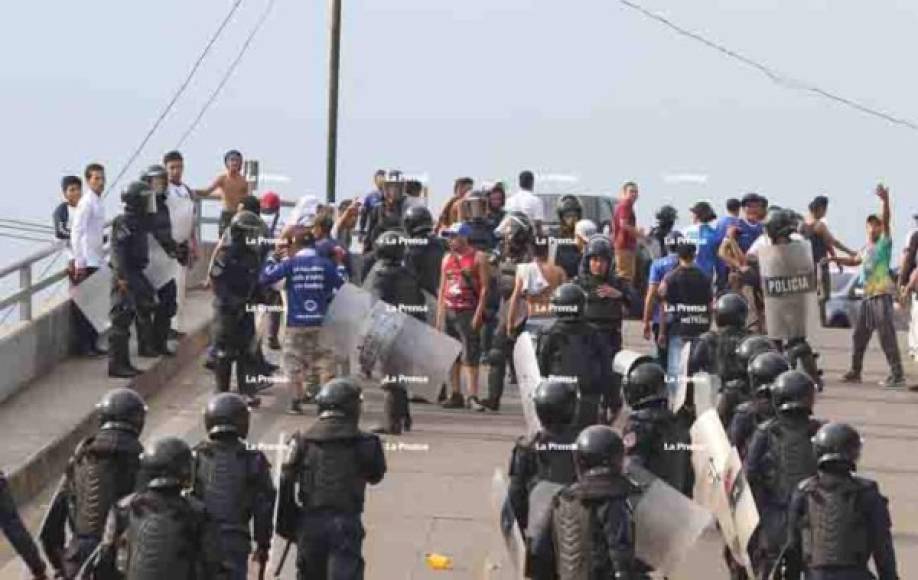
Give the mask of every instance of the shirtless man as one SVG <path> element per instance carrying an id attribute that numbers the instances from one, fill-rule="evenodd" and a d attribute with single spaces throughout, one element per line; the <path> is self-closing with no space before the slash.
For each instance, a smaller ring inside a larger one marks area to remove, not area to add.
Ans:
<path id="1" fill-rule="evenodd" d="M 235 214 L 238 205 L 249 193 L 249 185 L 246 179 L 242 174 L 243 160 L 242 154 L 236 150 L 230 150 L 223 156 L 227 172 L 217 177 L 208 188 L 195 191 L 196 195 L 204 197 L 216 197 L 223 200 L 223 208 L 220 215 L 218 229 L 218 234 L 221 238 L 223 233 Z"/>

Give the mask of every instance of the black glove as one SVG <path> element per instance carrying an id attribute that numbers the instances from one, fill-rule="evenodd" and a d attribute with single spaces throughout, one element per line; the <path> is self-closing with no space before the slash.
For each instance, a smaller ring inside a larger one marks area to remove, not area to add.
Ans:
<path id="1" fill-rule="evenodd" d="M 178 262 L 183 266 L 187 266 L 189 262 L 190 254 L 190 250 L 187 242 L 184 242 L 176 246 L 175 257 Z"/>

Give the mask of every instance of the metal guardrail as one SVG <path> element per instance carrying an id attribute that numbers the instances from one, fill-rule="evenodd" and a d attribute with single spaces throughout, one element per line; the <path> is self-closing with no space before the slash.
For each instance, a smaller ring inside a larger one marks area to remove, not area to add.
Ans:
<path id="1" fill-rule="evenodd" d="M 67 278 L 68 276 L 66 267 L 44 276 L 41 280 L 34 280 L 33 273 L 34 265 L 41 260 L 54 256 L 65 249 L 67 245 L 65 241 L 56 241 L 43 248 L 0 269 L 0 280 L 14 273 L 19 273 L 19 285 L 18 290 L 0 300 L 0 313 L 12 306 L 19 304 L 19 322 L 27 322 L 33 319 L 33 298 L 35 294 Z M 215 225 L 219 223 L 219 218 L 204 216 L 202 210 L 202 201 L 219 202 L 219 198 L 199 198 L 194 201 L 196 214 L 195 231 L 196 239 L 203 240 L 203 225 Z M 282 207 L 293 207 L 295 202 L 284 200 L 280 203 Z M 105 225 L 106 230 L 110 229 L 111 221 Z"/>

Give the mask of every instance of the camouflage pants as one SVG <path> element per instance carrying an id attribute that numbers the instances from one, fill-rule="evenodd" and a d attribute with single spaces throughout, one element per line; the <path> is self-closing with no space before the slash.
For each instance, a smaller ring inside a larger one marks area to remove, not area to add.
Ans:
<path id="1" fill-rule="evenodd" d="M 334 362 L 330 353 L 319 345 L 319 327 L 288 327 L 286 327 L 282 349 L 282 365 L 288 380 L 302 382 L 310 394 L 316 394 L 322 385 L 334 378 Z"/>

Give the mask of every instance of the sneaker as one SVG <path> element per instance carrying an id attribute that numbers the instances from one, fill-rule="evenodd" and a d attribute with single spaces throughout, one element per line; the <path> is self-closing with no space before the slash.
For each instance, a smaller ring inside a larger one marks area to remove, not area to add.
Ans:
<path id="1" fill-rule="evenodd" d="M 862 381 L 860 373 L 853 370 L 850 370 L 841 377 L 841 382 L 845 383 L 854 384 L 860 384 Z"/>
<path id="2" fill-rule="evenodd" d="M 885 388 L 896 389 L 904 388 L 906 384 L 905 378 L 903 376 L 889 375 L 884 380 L 879 383 L 880 386 Z"/>
<path id="3" fill-rule="evenodd" d="M 442 408 L 449 409 L 460 409 L 465 407 L 464 398 L 460 393 L 454 393 L 441 404 Z"/>
<path id="4" fill-rule="evenodd" d="M 499 401 L 490 398 L 486 398 L 482 400 L 481 399 L 480 403 L 483 408 L 489 411 L 495 412 L 499 412 L 500 405 Z"/>
<path id="5" fill-rule="evenodd" d="M 291 402 L 290 408 L 288 409 L 287 414 L 294 415 L 303 415 L 304 413 L 300 402 L 295 400 Z"/>
<path id="6" fill-rule="evenodd" d="M 477 412 L 484 412 L 487 408 L 482 404 L 477 396 L 471 396 L 467 398 L 466 405 L 468 408 Z"/>

